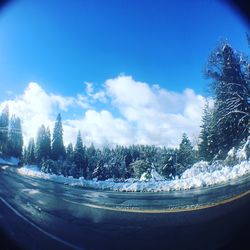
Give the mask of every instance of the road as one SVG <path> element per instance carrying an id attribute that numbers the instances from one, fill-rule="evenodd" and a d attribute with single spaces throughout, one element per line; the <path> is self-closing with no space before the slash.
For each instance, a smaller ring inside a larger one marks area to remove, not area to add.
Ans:
<path id="1" fill-rule="evenodd" d="M 44 180 L 18 175 L 14 167 L 0 168 L 0 224 L 2 229 L 12 240 L 14 245 L 24 249 L 131 249 L 215 249 L 227 245 L 242 228 L 250 223 L 249 213 L 250 209 L 250 175 L 241 178 L 222 185 L 205 188 L 164 193 L 122 193 L 107 191 L 86 190 Z"/>

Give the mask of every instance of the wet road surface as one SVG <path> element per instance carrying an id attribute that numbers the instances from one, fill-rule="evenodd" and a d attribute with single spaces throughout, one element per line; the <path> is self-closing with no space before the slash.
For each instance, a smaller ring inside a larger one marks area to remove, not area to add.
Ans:
<path id="1" fill-rule="evenodd" d="M 226 245 L 250 220 L 250 175 L 231 181 L 226 184 L 205 188 L 164 193 L 122 193 L 106 191 L 85 190 L 81 188 L 75 188 L 44 180 L 22 176 L 16 173 L 15 168 L 4 169 L 0 168 L 0 226 L 18 247 L 25 249 L 217 249 Z"/>

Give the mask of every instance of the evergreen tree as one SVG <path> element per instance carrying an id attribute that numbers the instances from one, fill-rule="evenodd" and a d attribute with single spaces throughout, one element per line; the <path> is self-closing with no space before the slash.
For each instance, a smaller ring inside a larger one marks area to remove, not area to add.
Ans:
<path id="1" fill-rule="evenodd" d="M 179 167 L 179 165 L 177 162 L 177 157 L 178 151 L 177 149 L 169 148 L 168 149 L 164 148 L 162 153 L 161 156 L 161 165 L 160 170 L 159 172 L 164 176 L 168 178 L 172 176 L 176 176 L 177 175 L 177 171 Z"/>
<path id="2" fill-rule="evenodd" d="M 219 158 L 224 158 L 227 152 L 233 147 L 238 145 L 242 140 L 247 138 L 248 134 L 248 128 L 250 112 L 249 99 L 249 85 L 245 79 L 241 62 L 241 58 L 232 48 L 229 44 L 224 44 L 214 51 L 210 57 L 207 69 L 207 77 L 213 80 L 212 88 L 214 95 L 215 102 L 214 109 L 214 116 L 213 118 L 215 122 L 213 130 L 216 138 L 216 142 L 213 146 L 216 148 L 219 144 Z"/>
<path id="3" fill-rule="evenodd" d="M 63 141 L 63 131 L 61 115 L 59 113 L 58 115 L 55 124 L 53 133 L 52 146 L 51 155 L 52 153 L 52 159 L 55 160 L 61 160 L 65 159 L 66 155 L 66 153 Z"/>
<path id="4" fill-rule="evenodd" d="M 34 164 L 36 163 L 35 152 L 35 145 L 34 138 L 31 138 L 28 144 L 28 145 L 26 153 L 26 163 L 30 164 Z"/>
<path id="5" fill-rule="evenodd" d="M 4 108 L 0 117 L 0 154 L 5 155 L 6 155 L 8 139 L 9 121 L 9 108 L 7 104 Z"/>
<path id="6" fill-rule="evenodd" d="M 47 127 L 45 135 L 45 148 L 46 154 L 48 159 L 51 159 L 51 150 L 52 152 L 51 145 L 51 135 L 49 127 Z"/>
<path id="7" fill-rule="evenodd" d="M 23 153 L 23 162 L 24 164 L 28 164 L 28 163 L 27 157 L 28 159 L 27 155 L 27 151 L 28 153 L 27 148 L 28 147 L 24 146 Z"/>
<path id="8" fill-rule="evenodd" d="M 94 146 L 93 143 L 86 149 L 87 165 L 88 165 L 87 170 L 87 176 L 88 178 L 92 178 L 92 177 L 94 170 L 98 164 L 99 157 L 98 153 L 99 153 Z"/>
<path id="9" fill-rule="evenodd" d="M 66 149 L 66 160 L 69 162 L 73 163 L 74 159 L 74 151 L 72 143 L 69 143 Z"/>
<path id="10" fill-rule="evenodd" d="M 149 171 L 149 170 L 151 167 L 150 163 L 148 161 L 138 160 L 134 161 L 136 162 L 131 163 L 131 166 L 133 170 L 133 174 L 135 178 L 140 178 L 143 173 L 147 171 Z"/>
<path id="11" fill-rule="evenodd" d="M 10 120 L 9 132 L 8 139 L 8 150 L 7 154 L 14 157 L 21 158 L 22 154 L 23 146 L 23 138 L 22 134 L 21 123 L 20 118 L 17 117 L 13 115 Z"/>
<path id="12" fill-rule="evenodd" d="M 179 146 L 179 150 L 177 152 L 177 161 L 180 165 L 180 167 L 178 170 L 178 174 L 182 173 L 184 171 L 193 164 L 194 164 L 195 160 L 195 152 L 191 143 L 191 142 L 185 133 L 184 133 L 182 137 L 182 138 L 181 142 Z"/>
<path id="13" fill-rule="evenodd" d="M 126 165 L 125 161 L 124 148 L 121 146 L 116 146 L 116 148 L 112 150 L 111 151 L 111 155 L 110 160 L 108 164 L 109 169 L 109 177 L 107 178 L 124 178 L 126 174 Z"/>
<path id="14" fill-rule="evenodd" d="M 103 160 L 101 160 L 98 164 L 94 170 L 93 174 L 93 178 L 97 178 L 97 180 L 104 180 L 108 179 L 110 175 L 109 170 L 109 166 L 107 164 L 103 163 Z"/>
<path id="15" fill-rule="evenodd" d="M 36 144 L 36 157 L 38 161 L 38 163 L 41 163 L 41 161 L 46 160 L 50 158 L 51 147 L 50 142 L 50 134 L 48 128 L 47 131 L 44 125 L 43 125 L 39 128 L 38 132 Z"/>
<path id="16" fill-rule="evenodd" d="M 200 160 L 202 160 L 211 161 L 216 154 L 219 150 L 219 146 L 217 143 L 217 139 L 214 127 L 215 129 L 215 124 L 213 112 L 213 109 L 209 107 L 208 102 L 207 102 L 204 108 L 203 114 L 202 121 L 200 136 L 200 140 L 201 140 L 198 146 L 198 152 Z"/>
<path id="17" fill-rule="evenodd" d="M 76 166 L 75 172 L 75 176 L 79 177 L 82 176 L 85 178 L 86 178 L 87 169 L 87 165 L 86 158 L 85 149 L 83 146 L 83 144 L 81 134 L 79 130 L 77 137 L 76 146 L 75 144 L 74 153 L 74 162 Z"/>

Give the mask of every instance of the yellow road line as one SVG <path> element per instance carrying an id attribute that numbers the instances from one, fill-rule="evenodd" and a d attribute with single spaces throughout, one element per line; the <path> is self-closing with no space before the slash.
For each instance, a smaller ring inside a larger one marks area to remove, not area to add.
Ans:
<path id="1" fill-rule="evenodd" d="M 217 202 L 204 205 L 199 205 L 195 207 L 184 208 L 164 209 L 144 209 L 146 210 L 140 209 L 126 208 L 116 207 L 112 207 L 97 205 L 86 203 L 79 203 L 71 201 L 65 199 L 65 201 L 67 201 L 73 203 L 82 205 L 88 207 L 106 210 L 121 212 L 140 213 L 170 213 L 187 212 L 199 210 L 209 208 L 214 207 L 228 203 L 243 197 L 249 194 L 250 194 L 250 190 L 233 197 Z"/>

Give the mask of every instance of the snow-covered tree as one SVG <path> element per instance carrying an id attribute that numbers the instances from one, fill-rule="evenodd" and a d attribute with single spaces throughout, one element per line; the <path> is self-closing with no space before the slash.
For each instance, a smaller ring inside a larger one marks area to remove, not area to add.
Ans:
<path id="1" fill-rule="evenodd" d="M 53 132 L 52 145 L 51 153 L 53 161 L 54 160 L 61 160 L 65 159 L 66 155 L 66 153 L 63 141 L 63 131 L 61 115 L 59 113 L 58 115 L 55 124 Z"/>
<path id="2" fill-rule="evenodd" d="M 110 178 L 125 178 L 126 174 L 126 164 L 125 159 L 124 150 L 122 146 L 116 146 L 116 148 L 112 150 L 111 151 L 111 155 L 109 163 L 110 171 Z"/>
<path id="3" fill-rule="evenodd" d="M 66 160 L 70 162 L 73 162 L 74 160 L 74 153 L 73 144 L 71 143 L 69 143 L 66 149 Z"/>
<path id="4" fill-rule="evenodd" d="M 48 129 L 47 130 L 43 124 L 39 129 L 38 132 L 36 143 L 36 157 L 39 163 L 43 160 L 45 160 L 50 159 L 51 153 L 51 146 L 50 133 Z"/>
<path id="5" fill-rule="evenodd" d="M 79 130 L 77 137 L 76 146 L 75 144 L 74 153 L 74 162 L 76 167 L 75 171 L 75 175 L 79 177 L 82 176 L 85 178 L 86 178 L 87 171 L 87 167 L 86 156 L 85 149 L 83 145 L 82 139 L 80 131 Z"/>
<path id="6" fill-rule="evenodd" d="M 150 170 L 151 166 L 150 162 L 141 160 L 136 160 L 135 162 L 131 163 L 131 166 L 133 170 L 134 176 L 134 177 L 139 178 L 140 178 L 143 173 Z"/>
<path id="7" fill-rule="evenodd" d="M 41 171 L 46 172 L 44 173 L 57 174 L 61 174 L 61 170 L 62 166 L 61 167 L 61 162 L 57 161 L 54 161 L 50 159 L 48 159 L 43 161 L 42 160 L 41 167 Z"/>
<path id="8" fill-rule="evenodd" d="M 178 151 L 177 149 L 169 148 L 164 148 L 162 151 L 160 161 L 161 159 L 160 173 L 164 176 L 168 178 L 171 176 L 175 176 L 177 175 L 177 171 L 179 167 L 179 165 L 177 161 L 177 157 Z"/>
<path id="9" fill-rule="evenodd" d="M 10 120 L 9 130 L 8 141 L 8 145 L 7 154 L 14 157 L 21 158 L 23 149 L 23 138 L 22 134 L 21 123 L 20 118 L 19 118 L 14 115 L 13 115 Z"/>
<path id="10" fill-rule="evenodd" d="M 191 142 L 186 134 L 185 133 L 182 135 L 182 139 L 181 142 L 179 146 L 179 150 L 177 152 L 177 161 L 180 165 L 179 169 L 178 170 L 179 173 L 183 172 L 186 168 L 190 167 L 195 161 L 195 152 L 191 143 Z"/>
<path id="11" fill-rule="evenodd" d="M 208 101 L 204 108 L 203 114 L 202 121 L 200 136 L 200 142 L 198 145 L 198 149 L 199 159 L 207 161 L 211 161 L 216 154 L 219 150 L 219 146 L 217 143 L 217 134 L 215 130 L 215 123 L 214 119 L 213 108 L 209 107 Z"/>
<path id="12" fill-rule="evenodd" d="M 34 164 L 36 163 L 35 150 L 35 143 L 34 138 L 31 138 L 29 141 L 28 146 L 26 150 L 27 150 L 26 155 L 26 163 L 30 164 Z"/>
<path id="13" fill-rule="evenodd" d="M 242 60 L 240 55 L 232 49 L 231 45 L 224 43 L 215 50 L 210 56 L 207 68 L 207 77 L 213 81 L 212 86 L 215 101 L 214 110 L 214 116 L 213 118 L 215 122 L 214 127 L 216 134 L 217 145 L 219 145 L 219 149 L 220 155 L 217 156 L 220 158 L 224 158 L 229 150 L 233 147 L 238 145 L 240 141 L 247 138 L 250 113 L 249 97 L 249 85 L 244 76 Z"/>
<path id="14" fill-rule="evenodd" d="M 89 146 L 91 147 L 86 148 L 87 167 L 87 176 L 88 178 L 92 178 L 93 173 L 96 167 L 100 157 L 100 153 L 99 150 L 97 150 L 93 144 L 93 143 Z"/>
<path id="15" fill-rule="evenodd" d="M 8 148 L 7 147 L 8 138 L 9 122 L 9 109 L 8 105 L 6 105 L 3 110 L 0 116 L 0 154 L 5 155 Z"/>

